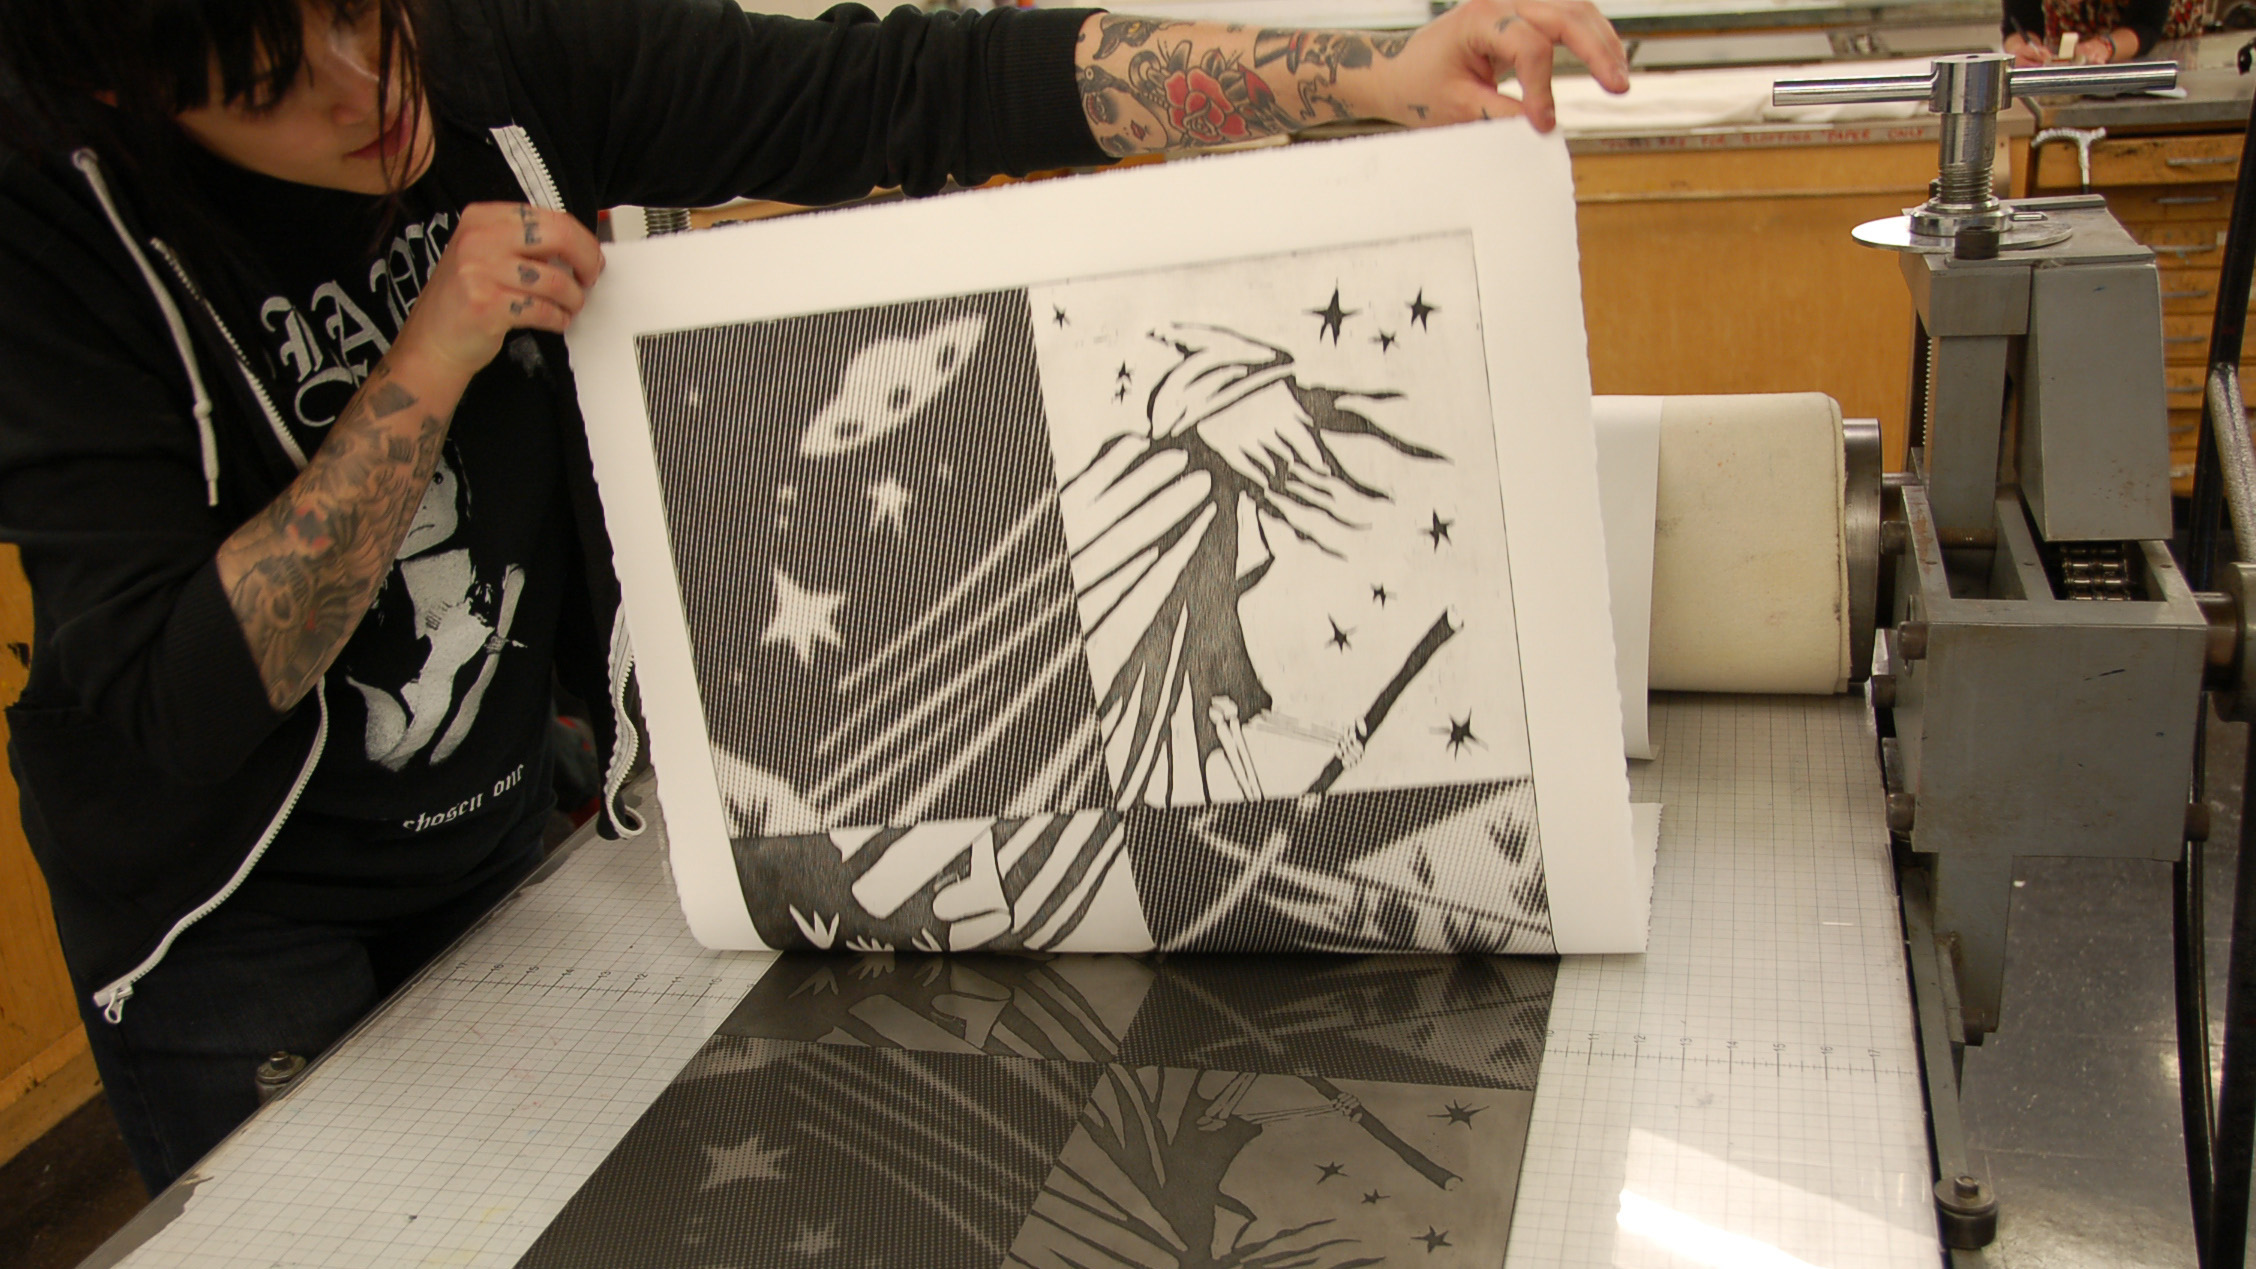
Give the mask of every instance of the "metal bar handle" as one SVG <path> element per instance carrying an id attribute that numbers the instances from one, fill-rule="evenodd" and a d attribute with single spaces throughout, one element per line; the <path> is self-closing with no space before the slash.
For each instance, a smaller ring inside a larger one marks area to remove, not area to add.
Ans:
<path id="1" fill-rule="evenodd" d="M 1932 93 L 1933 75 L 1846 77 L 1782 81 L 1774 84 L 1773 105 L 1779 107 L 1928 100 Z"/>
<path id="2" fill-rule="evenodd" d="M 2010 98 L 2044 95 L 2110 95 L 2175 88 L 2179 69 L 2174 61 L 2094 66 L 2042 67 L 2009 70 L 2006 77 Z M 1932 100 L 1935 88 L 1935 73 L 1924 75 L 1845 77 L 1780 81 L 1773 86 L 1774 107 Z"/>
<path id="3" fill-rule="evenodd" d="M 2059 95 L 2115 95 L 2176 88 L 2179 68 L 2175 62 L 2134 62 L 2117 65 L 2018 68 L 2007 71 L 2009 91 L 2014 98 Z"/>

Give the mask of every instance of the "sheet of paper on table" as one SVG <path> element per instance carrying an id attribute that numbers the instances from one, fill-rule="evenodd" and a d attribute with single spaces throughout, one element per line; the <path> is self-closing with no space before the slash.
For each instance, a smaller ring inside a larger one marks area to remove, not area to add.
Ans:
<path id="1" fill-rule="evenodd" d="M 685 913 L 708 946 L 856 949 L 1625 951 L 1644 945 L 1644 888 L 1633 859 L 1566 151 L 1507 123 L 1288 148 L 622 245 L 571 341 L 626 603 Z"/>

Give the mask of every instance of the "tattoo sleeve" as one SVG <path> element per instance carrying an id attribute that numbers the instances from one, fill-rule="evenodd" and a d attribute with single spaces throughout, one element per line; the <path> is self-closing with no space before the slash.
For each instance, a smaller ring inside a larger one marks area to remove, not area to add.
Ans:
<path id="1" fill-rule="evenodd" d="M 1077 49 L 1077 81 L 1089 127 L 1101 148 L 1116 156 L 1181 148 L 1221 145 L 1273 136 L 1323 122 L 1358 117 L 1359 80 L 1380 63 L 1399 56 L 1408 42 L 1408 34 L 1242 28 L 1236 25 L 1099 15 L 1083 33 Z"/>
<path id="2" fill-rule="evenodd" d="M 218 551 L 220 575 L 275 710 L 289 710 L 315 685 L 364 617 L 422 500 L 437 463 L 447 424 L 380 365 L 334 424 L 318 451 L 290 487 L 225 541 Z"/>

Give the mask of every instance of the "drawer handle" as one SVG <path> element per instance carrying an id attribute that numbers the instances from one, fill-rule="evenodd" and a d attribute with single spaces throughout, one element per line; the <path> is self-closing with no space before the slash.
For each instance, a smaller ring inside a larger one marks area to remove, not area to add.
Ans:
<path id="1" fill-rule="evenodd" d="M 2165 196 L 2154 199 L 2155 205 L 2166 206 L 2204 205 L 2221 201 L 2221 195 L 2203 195 L 2199 196 Z"/>
<path id="2" fill-rule="evenodd" d="M 2185 344 L 2206 342 L 2208 336 L 2194 335 L 2187 335 L 2183 336 L 2166 336 L 2164 340 L 2165 344 Z"/>
<path id="3" fill-rule="evenodd" d="M 2217 156 L 2171 157 L 2164 160 L 2166 166 L 2175 168 L 2218 165 L 2229 163 L 2238 163 L 2239 155 L 2221 155 Z"/>
<path id="4" fill-rule="evenodd" d="M 2209 289 L 2184 290 L 2183 291 L 2163 292 L 2161 297 L 2166 300 L 2181 299 L 2198 299 L 2210 297 L 2213 292 Z"/>
<path id="5" fill-rule="evenodd" d="M 2182 261 L 2194 256 L 2220 250 L 2216 244 L 2196 245 L 2170 245 L 2142 244 L 2158 254 L 2170 254 Z"/>

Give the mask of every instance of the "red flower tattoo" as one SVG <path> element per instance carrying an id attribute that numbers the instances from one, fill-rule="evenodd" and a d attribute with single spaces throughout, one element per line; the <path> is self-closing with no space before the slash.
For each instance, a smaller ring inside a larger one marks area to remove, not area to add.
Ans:
<path id="1" fill-rule="evenodd" d="M 1245 138 L 1249 133 L 1244 119 L 1232 106 L 1221 84 L 1202 70 L 1196 68 L 1176 72 L 1166 83 L 1171 123 L 1200 141 L 1212 142 Z"/>

